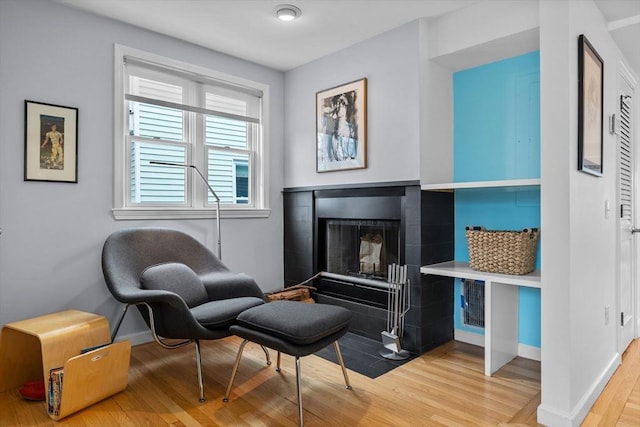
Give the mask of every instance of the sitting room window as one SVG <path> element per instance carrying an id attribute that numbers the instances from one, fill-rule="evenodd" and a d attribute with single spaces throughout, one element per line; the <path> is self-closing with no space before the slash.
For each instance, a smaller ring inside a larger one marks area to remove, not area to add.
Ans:
<path id="1" fill-rule="evenodd" d="M 214 217 L 216 200 L 197 171 L 201 172 L 220 199 L 222 217 L 266 217 L 269 213 L 266 190 L 265 142 L 263 120 L 268 86 L 121 46 L 115 45 L 115 109 L 114 214 L 117 219 L 170 218 L 203 218 Z"/>

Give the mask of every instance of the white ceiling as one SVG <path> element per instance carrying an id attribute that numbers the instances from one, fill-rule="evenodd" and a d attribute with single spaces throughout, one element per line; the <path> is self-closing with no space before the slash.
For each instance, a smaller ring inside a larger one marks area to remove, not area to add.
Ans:
<path id="1" fill-rule="evenodd" d="M 594 0 L 608 23 L 609 31 L 629 63 L 636 72 L 640 74 L 640 0 Z"/>
<path id="2" fill-rule="evenodd" d="M 438 16 L 483 0 L 53 0 L 53 1 L 191 42 L 221 52 L 283 71 L 289 70 L 419 18 Z M 635 70 L 640 73 L 640 0 L 595 0 L 609 24 L 610 32 Z M 275 16 L 276 6 L 284 3 L 293 4 L 303 11 L 299 18 L 290 22 L 281 22 Z"/>

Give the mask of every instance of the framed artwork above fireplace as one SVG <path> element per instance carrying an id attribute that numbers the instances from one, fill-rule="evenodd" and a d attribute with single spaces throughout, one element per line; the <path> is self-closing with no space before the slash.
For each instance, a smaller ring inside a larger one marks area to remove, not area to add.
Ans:
<path id="1" fill-rule="evenodd" d="M 352 82 L 316 93 L 316 160 L 317 172 L 323 172 L 366 168 L 367 134 L 367 78 Z"/>

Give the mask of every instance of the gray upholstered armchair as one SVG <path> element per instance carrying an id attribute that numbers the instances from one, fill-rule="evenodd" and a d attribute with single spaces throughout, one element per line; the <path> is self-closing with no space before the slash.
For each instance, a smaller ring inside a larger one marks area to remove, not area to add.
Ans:
<path id="1" fill-rule="evenodd" d="M 176 348 L 194 342 L 196 349 L 196 357 L 200 402 L 204 401 L 202 370 L 199 339 L 219 339 L 230 335 L 229 328 L 241 312 L 265 302 L 264 294 L 252 278 L 243 274 L 232 273 L 214 254 L 194 238 L 180 231 L 164 228 L 131 228 L 114 232 L 105 241 L 102 254 L 102 268 L 107 287 L 115 298 L 126 305 L 111 336 L 113 341 L 129 305 L 136 305 L 150 329 L 156 342 L 166 348 Z M 165 339 L 181 339 L 176 343 L 169 343 Z M 265 349 L 268 364 L 269 357 Z"/>

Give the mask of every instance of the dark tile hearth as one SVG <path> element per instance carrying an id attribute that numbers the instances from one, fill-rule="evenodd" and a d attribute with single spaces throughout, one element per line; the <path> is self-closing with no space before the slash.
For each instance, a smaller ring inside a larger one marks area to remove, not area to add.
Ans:
<path id="1" fill-rule="evenodd" d="M 383 347 L 381 342 L 349 332 L 338 340 L 345 365 L 348 369 L 359 373 L 373 379 L 394 369 L 415 358 L 413 354 L 405 360 L 397 361 L 387 359 L 378 354 Z M 337 364 L 337 359 L 334 346 L 330 345 L 316 353 L 316 355 Z"/>

